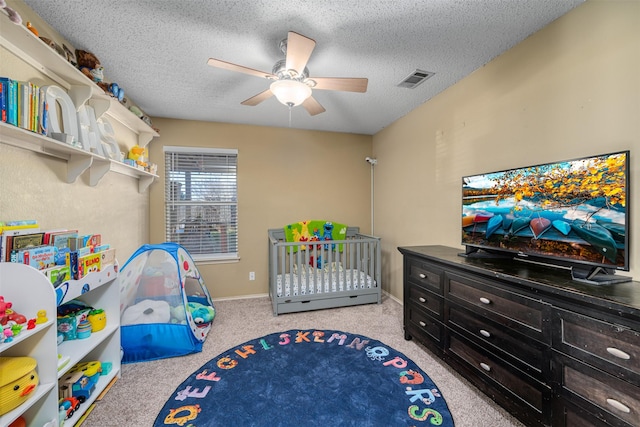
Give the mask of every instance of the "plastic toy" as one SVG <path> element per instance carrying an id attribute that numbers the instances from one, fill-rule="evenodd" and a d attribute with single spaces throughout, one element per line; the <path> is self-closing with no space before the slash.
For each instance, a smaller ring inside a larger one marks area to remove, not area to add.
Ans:
<path id="1" fill-rule="evenodd" d="M 0 295 L 0 323 L 4 325 L 6 323 L 4 319 L 5 319 L 6 314 L 7 310 L 11 308 L 13 303 L 9 302 L 5 302 L 4 297 Z"/>
<path id="2" fill-rule="evenodd" d="M 0 323 L 2 326 L 18 324 L 21 325 L 25 324 L 27 322 L 27 318 L 23 315 L 14 311 L 14 310 L 7 308 L 5 311 L 5 316 L 0 319 Z"/>
<path id="3" fill-rule="evenodd" d="M 25 420 L 24 417 L 20 416 L 10 424 L 9 423 L 8 427 L 26 427 L 27 425 Z"/>
<path id="4" fill-rule="evenodd" d="M 47 322 L 48 320 L 46 313 L 46 310 L 40 310 L 37 312 L 36 323 L 37 324 L 42 324 Z"/>
<path id="5" fill-rule="evenodd" d="M 73 397 L 84 403 L 94 391 L 102 370 L 100 361 L 92 361 L 75 365 L 64 377 L 59 380 L 59 395 L 66 397 Z"/>
<path id="6" fill-rule="evenodd" d="M 59 406 L 60 410 L 66 411 L 65 419 L 72 417 L 75 412 L 79 409 L 81 402 L 77 398 L 73 397 L 65 397 L 59 401 Z"/>
<path id="7" fill-rule="evenodd" d="M 88 319 L 90 323 L 92 328 L 92 332 L 96 332 L 101 330 L 106 327 L 107 320 L 105 311 L 102 309 L 95 309 L 89 312 Z"/>
<path id="8" fill-rule="evenodd" d="M 30 23 L 32 22 L 27 22 L 26 25 L 27 29 L 29 29 L 36 37 L 40 37 L 39 36 L 38 30 Z"/>
<path id="9" fill-rule="evenodd" d="M 36 369 L 37 363 L 36 359 L 29 357 L 0 357 L 0 372 L 2 372 L 0 379 L 0 415 L 7 413 L 20 405 L 30 398 L 40 382 Z"/>

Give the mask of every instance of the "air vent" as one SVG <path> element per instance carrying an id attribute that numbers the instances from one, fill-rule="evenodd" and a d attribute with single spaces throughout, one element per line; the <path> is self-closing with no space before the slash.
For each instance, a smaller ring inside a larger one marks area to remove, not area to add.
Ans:
<path id="1" fill-rule="evenodd" d="M 416 87 L 427 79 L 433 76 L 436 73 L 417 69 L 400 82 L 397 86 L 400 87 L 408 88 L 412 89 Z"/>

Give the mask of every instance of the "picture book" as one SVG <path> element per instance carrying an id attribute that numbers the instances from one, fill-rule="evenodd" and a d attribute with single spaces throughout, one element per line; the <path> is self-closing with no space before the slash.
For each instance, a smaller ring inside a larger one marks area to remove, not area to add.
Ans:
<path id="1" fill-rule="evenodd" d="M 101 267 L 104 268 L 104 266 L 112 264 L 116 263 L 115 262 L 115 248 L 111 249 L 109 249 L 101 251 L 97 253 L 101 258 Z"/>
<path id="2" fill-rule="evenodd" d="M 0 226 L 0 229 L 2 229 L 2 233 L 0 235 L 0 262 L 9 261 L 10 253 L 12 249 L 13 236 L 19 235 L 30 234 L 40 231 L 36 223 L 35 227 L 29 228 L 23 228 L 23 226 L 7 226 L 9 225 Z"/>
<path id="3" fill-rule="evenodd" d="M 4 108 L 2 117 L 2 121 L 15 126 L 17 125 L 17 117 L 16 113 L 17 105 L 17 92 L 16 94 L 17 83 L 16 81 L 6 77 L 0 77 L 0 85 L 2 86 L 2 90 L 4 101 Z"/>
<path id="4" fill-rule="evenodd" d="M 18 255 L 18 261 L 22 256 L 22 262 L 35 268 L 41 270 L 55 266 L 56 248 L 52 246 L 38 246 L 40 247 L 28 248 L 20 251 Z"/>
<path id="5" fill-rule="evenodd" d="M 59 266 L 57 266 L 42 270 L 42 273 L 49 278 L 50 282 L 56 287 L 65 282 L 71 279 L 71 272 L 69 267 L 65 265 Z"/>
<path id="6" fill-rule="evenodd" d="M 15 251 L 16 251 L 30 247 L 41 246 L 43 243 L 43 237 L 44 233 L 34 233 L 31 229 L 29 233 L 23 234 L 9 235 L 9 233 L 6 237 L 6 244 L 5 261 L 10 261 L 10 254 Z"/>
<path id="7" fill-rule="evenodd" d="M 82 278 L 91 273 L 100 271 L 101 267 L 101 254 L 89 254 L 78 258 L 78 279 Z"/>
<path id="8" fill-rule="evenodd" d="M 77 252 L 73 251 L 71 251 L 66 254 L 66 263 L 65 265 L 69 267 L 70 271 L 70 274 L 73 279 L 78 279 L 78 257 Z"/>
<path id="9" fill-rule="evenodd" d="M 64 248 L 69 248 L 69 238 L 78 238 L 78 230 L 63 230 L 65 231 L 52 232 L 49 239 L 49 243 L 59 249 Z"/>

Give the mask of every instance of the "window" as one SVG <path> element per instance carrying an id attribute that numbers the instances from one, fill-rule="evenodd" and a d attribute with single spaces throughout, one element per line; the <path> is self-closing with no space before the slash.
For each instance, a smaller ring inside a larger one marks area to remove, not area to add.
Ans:
<path id="1" fill-rule="evenodd" d="M 165 156 L 165 195 L 166 241 L 178 243 L 187 249 L 195 260 L 233 259 L 238 257 L 237 218 L 237 150 L 181 147 L 165 146 L 164 150 Z"/>

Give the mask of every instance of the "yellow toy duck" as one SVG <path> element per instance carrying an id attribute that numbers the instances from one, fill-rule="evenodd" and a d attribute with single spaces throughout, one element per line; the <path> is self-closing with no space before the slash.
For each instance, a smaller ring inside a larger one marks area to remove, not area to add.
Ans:
<path id="1" fill-rule="evenodd" d="M 47 322 L 48 320 L 48 319 L 46 315 L 46 310 L 39 310 L 37 313 L 36 320 L 35 324 L 42 324 Z"/>

